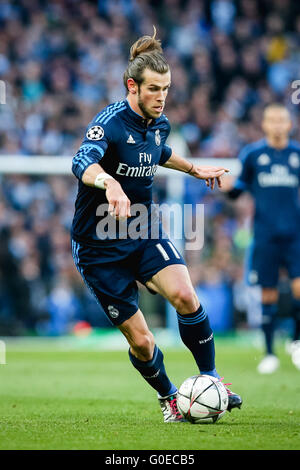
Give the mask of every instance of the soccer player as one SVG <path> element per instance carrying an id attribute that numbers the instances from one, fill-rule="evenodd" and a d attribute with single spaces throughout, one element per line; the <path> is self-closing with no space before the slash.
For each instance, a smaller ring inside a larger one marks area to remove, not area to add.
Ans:
<path id="1" fill-rule="evenodd" d="M 255 202 L 254 235 L 249 255 L 249 267 L 248 280 L 250 284 L 259 284 L 262 288 L 262 328 L 265 344 L 265 356 L 259 364 L 258 371 L 263 374 L 272 373 L 279 367 L 279 361 L 274 352 L 274 337 L 278 298 L 279 267 L 285 267 L 290 275 L 293 298 L 293 313 L 295 325 L 291 347 L 292 360 L 296 367 L 300 369 L 300 344 L 299 340 L 300 330 L 300 215 L 299 192 L 300 164 L 300 146 L 297 142 L 290 140 L 289 136 L 292 126 L 291 118 L 288 110 L 284 105 L 275 103 L 266 107 L 263 114 L 262 127 L 266 137 L 243 148 L 239 156 L 242 166 L 241 173 L 233 185 L 229 178 L 224 180 L 222 191 L 226 191 L 230 198 L 235 199 L 245 190 L 249 191 L 253 197 Z"/>
<path id="2" fill-rule="evenodd" d="M 78 270 L 113 324 L 119 328 L 129 343 L 129 358 L 132 364 L 157 392 L 165 422 L 175 422 L 184 420 L 177 409 L 177 388 L 170 380 L 165 369 L 162 352 L 156 344 L 153 336 L 138 305 L 138 295 L 137 280 L 146 285 L 151 292 L 162 294 L 177 310 L 181 338 L 192 353 L 201 373 L 220 378 L 215 367 L 215 354 L 213 334 L 208 317 L 193 288 L 187 268 L 182 257 L 163 231 L 160 223 L 153 210 L 152 195 L 153 178 L 158 165 L 181 171 L 203 180 L 213 189 L 216 181 L 220 186 L 222 176 L 227 170 L 222 167 L 199 167 L 176 155 L 166 143 L 170 130 L 170 125 L 163 111 L 171 79 L 170 71 L 155 31 L 153 37 L 143 36 L 132 45 L 128 67 L 123 76 L 127 95 L 126 99 L 108 106 L 98 113 L 89 125 L 84 140 L 73 161 L 72 169 L 79 182 L 72 231 L 72 252 Z M 124 236 L 136 219 L 136 213 L 132 211 L 136 203 L 147 209 L 143 219 L 140 237 Z M 241 406 L 242 399 L 227 387 L 229 398 L 228 410 Z M 104 237 L 104 220 L 110 217 L 116 219 L 116 233 L 110 232 Z"/>

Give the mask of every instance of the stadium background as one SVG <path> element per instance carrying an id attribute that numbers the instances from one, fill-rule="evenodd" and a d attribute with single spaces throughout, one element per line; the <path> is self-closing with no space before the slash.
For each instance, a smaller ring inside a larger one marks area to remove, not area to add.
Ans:
<path id="1" fill-rule="evenodd" d="M 65 0 L 49 2 L 18 0 L 0 3 L 0 79 L 6 84 L 6 104 L 0 105 L 0 154 L 4 160 L 19 154 L 26 158 L 41 155 L 53 160 L 74 155 L 79 147 L 86 125 L 97 112 L 108 103 L 125 98 L 122 77 L 127 62 L 129 47 L 142 34 L 151 34 L 155 24 L 172 72 L 172 86 L 167 100 L 166 113 L 172 125 L 170 140 L 189 158 L 236 158 L 241 147 L 262 137 L 260 122 L 264 105 L 274 101 L 284 102 L 291 111 L 294 123 L 293 137 L 299 140 L 300 106 L 293 104 L 291 83 L 300 77 L 300 4 L 291 0 L 214 0 L 111 0 L 87 1 Z M 109 328 L 110 324 L 99 313 L 98 306 L 84 285 L 74 266 L 70 249 L 70 228 L 78 183 L 72 175 L 52 176 L 19 175 L 16 168 L 16 174 L 1 174 L 0 198 L 0 336 L 19 335 L 58 336 L 74 332 L 74 326 L 80 321 L 85 321 L 95 327 Z M 246 194 L 233 204 L 228 202 L 220 191 L 209 192 L 199 181 L 185 178 L 183 203 L 205 203 L 205 245 L 201 251 L 187 251 L 185 255 L 194 284 L 210 315 L 215 331 L 220 332 L 255 329 L 259 324 L 258 292 L 250 293 L 244 281 L 244 260 L 251 236 L 252 201 Z M 172 326 L 166 303 L 160 298 L 141 289 L 141 306 L 151 327 Z M 176 185 L 176 180 L 156 177 L 154 196 L 157 202 L 168 202 L 167 186 Z M 281 317 L 289 318 L 289 288 L 283 273 L 281 284 Z M 289 329 L 288 320 L 281 323 Z"/>

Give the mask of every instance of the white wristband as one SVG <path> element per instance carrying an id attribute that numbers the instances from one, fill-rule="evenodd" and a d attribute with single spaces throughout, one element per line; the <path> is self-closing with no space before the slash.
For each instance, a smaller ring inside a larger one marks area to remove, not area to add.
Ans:
<path id="1" fill-rule="evenodd" d="M 106 189 L 104 185 L 105 180 L 109 179 L 113 179 L 114 178 L 110 175 L 104 172 L 100 173 L 99 173 L 95 179 L 94 184 L 95 187 L 102 189 Z"/>

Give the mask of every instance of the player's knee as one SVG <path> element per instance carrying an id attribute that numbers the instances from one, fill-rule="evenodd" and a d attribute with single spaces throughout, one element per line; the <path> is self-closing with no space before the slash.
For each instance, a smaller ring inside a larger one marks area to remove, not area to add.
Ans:
<path id="1" fill-rule="evenodd" d="M 262 291 L 262 303 L 265 304 L 273 304 L 278 302 L 278 293 L 277 289 L 269 288 L 263 288 Z"/>
<path id="2" fill-rule="evenodd" d="M 292 290 L 292 294 L 295 300 L 300 300 L 300 280 L 299 278 L 292 280 L 292 286 L 291 284 Z"/>
<path id="3" fill-rule="evenodd" d="M 142 360 L 147 361 L 151 360 L 153 356 L 153 352 L 155 344 L 155 341 L 152 333 L 150 331 L 146 333 L 138 335 L 134 340 L 132 347 L 137 355 L 138 359 Z"/>
<path id="4" fill-rule="evenodd" d="M 300 301 L 300 288 L 299 290 L 297 289 L 296 289 L 292 291 L 293 298 L 298 301 Z"/>
<path id="5" fill-rule="evenodd" d="M 199 303 L 198 299 L 192 286 L 184 286 L 180 286 L 173 291 L 172 299 L 172 303 L 178 312 L 183 314 L 192 313 L 198 309 Z"/>

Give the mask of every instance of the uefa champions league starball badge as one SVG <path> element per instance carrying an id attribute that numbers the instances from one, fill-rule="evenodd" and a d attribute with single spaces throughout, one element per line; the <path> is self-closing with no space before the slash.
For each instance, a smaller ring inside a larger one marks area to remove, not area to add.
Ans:
<path id="1" fill-rule="evenodd" d="M 87 133 L 86 136 L 89 140 L 92 140 L 97 141 L 102 139 L 104 135 L 104 131 L 102 127 L 100 126 L 94 126 L 90 128 Z"/>

